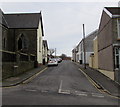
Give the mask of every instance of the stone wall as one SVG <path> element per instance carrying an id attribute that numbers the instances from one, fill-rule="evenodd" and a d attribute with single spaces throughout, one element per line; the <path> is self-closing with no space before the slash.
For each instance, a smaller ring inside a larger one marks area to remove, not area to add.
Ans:
<path id="1" fill-rule="evenodd" d="M 26 62 L 25 61 L 17 63 L 13 62 L 3 62 L 2 65 L 2 79 L 4 79 L 12 76 L 16 76 L 25 72 L 29 70 L 34 68 L 34 61 Z"/>

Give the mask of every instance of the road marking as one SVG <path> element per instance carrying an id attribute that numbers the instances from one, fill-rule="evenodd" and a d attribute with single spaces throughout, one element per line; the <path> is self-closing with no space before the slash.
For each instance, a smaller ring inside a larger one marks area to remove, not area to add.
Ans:
<path id="1" fill-rule="evenodd" d="M 103 97 L 101 98 L 105 97 L 102 95 L 97 94 L 99 95 L 96 94 L 92 94 L 93 97 Z"/>
<path id="2" fill-rule="evenodd" d="M 49 92 L 47 90 L 43 90 L 40 92 Z"/>
<path id="3" fill-rule="evenodd" d="M 91 79 L 86 73 L 79 68 L 79 69 L 86 77 L 90 82 L 91 84 L 92 82 L 92 84 L 98 91 L 102 93 L 101 90 L 97 89 L 101 87 Z"/>
<path id="4" fill-rule="evenodd" d="M 78 94 L 75 95 L 83 96 L 87 96 L 87 94 L 80 93 Z"/>
<path id="5" fill-rule="evenodd" d="M 47 69 L 47 66 L 46 68 L 37 73 L 23 82 L 23 84 L 30 82 L 30 81 L 36 77 Z"/>
<path id="6" fill-rule="evenodd" d="M 38 90 L 27 89 L 24 91 L 29 91 L 36 92 Z"/>
<path id="7" fill-rule="evenodd" d="M 58 93 L 63 94 L 70 94 L 70 90 L 62 90 Z"/>
<path id="8" fill-rule="evenodd" d="M 2 90 L 4 87 L 4 89 L 8 88 L 12 88 L 20 86 L 21 85 L 18 85 L 14 86 L 10 86 L 2 87 Z"/>
<path id="9" fill-rule="evenodd" d="M 62 83 L 63 81 L 61 79 L 59 88 L 58 93 L 60 93 L 62 89 Z"/>

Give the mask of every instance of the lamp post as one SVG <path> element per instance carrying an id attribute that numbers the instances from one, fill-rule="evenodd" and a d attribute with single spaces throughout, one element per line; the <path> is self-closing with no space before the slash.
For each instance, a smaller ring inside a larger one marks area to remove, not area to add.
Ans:
<path id="1" fill-rule="evenodd" d="M 86 53 L 85 40 L 85 28 L 83 23 L 83 43 L 84 55 L 84 69 L 86 69 Z"/>

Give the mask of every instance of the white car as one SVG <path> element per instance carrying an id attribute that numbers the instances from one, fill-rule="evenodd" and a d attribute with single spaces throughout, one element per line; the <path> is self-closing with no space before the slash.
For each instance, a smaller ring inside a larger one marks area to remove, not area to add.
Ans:
<path id="1" fill-rule="evenodd" d="M 62 59 L 61 58 L 57 58 L 58 63 L 62 62 Z"/>
<path id="2" fill-rule="evenodd" d="M 51 58 L 53 59 L 49 59 L 48 64 L 48 66 L 56 65 L 57 67 L 58 63 L 57 59 Z"/>

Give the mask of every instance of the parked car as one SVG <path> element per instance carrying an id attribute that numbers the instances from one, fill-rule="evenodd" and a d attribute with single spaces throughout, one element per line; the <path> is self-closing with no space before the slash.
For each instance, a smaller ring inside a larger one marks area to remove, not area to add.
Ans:
<path id="1" fill-rule="evenodd" d="M 53 66 L 53 65 L 57 66 L 58 64 L 58 63 L 57 59 L 53 58 L 51 59 L 49 59 L 48 64 L 48 66 Z"/>
<path id="2" fill-rule="evenodd" d="M 57 58 L 58 63 L 62 62 L 62 58 Z"/>

